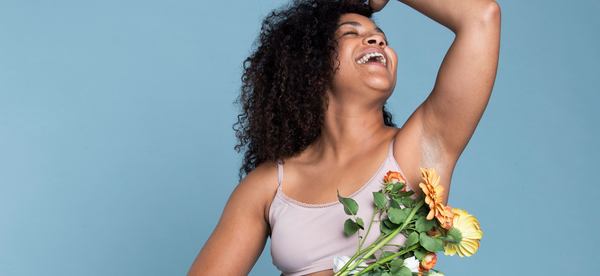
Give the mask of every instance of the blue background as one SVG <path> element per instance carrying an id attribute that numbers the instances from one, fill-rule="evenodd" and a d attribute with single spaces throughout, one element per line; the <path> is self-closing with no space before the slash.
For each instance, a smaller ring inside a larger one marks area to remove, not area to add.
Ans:
<path id="1" fill-rule="evenodd" d="M 239 93 L 242 60 L 249 54 L 263 17 L 285 1 L 21 1 L 0 1 L 0 275 L 184 275 L 215 226 L 230 192 L 235 187 L 242 156 L 234 151 L 235 138 L 232 127 L 239 109 L 233 102 Z M 597 201 L 600 195 L 598 181 L 600 114 L 597 64 L 600 60 L 600 4 L 596 1 L 501 1 L 502 31 L 500 61 L 494 91 L 483 119 L 456 167 L 449 204 L 467 209 L 479 218 L 485 233 L 480 251 L 472 258 L 442 257 L 438 266 L 449 275 L 591 275 L 600 270 Z M 447 29 L 405 5 L 393 2 L 374 18 L 385 31 L 399 56 L 398 85 L 388 103 L 397 123 L 401 125 L 428 94 L 435 80 L 437 70 L 455 35 Z M 250 275 L 278 275 L 271 262 L 268 243 Z"/>

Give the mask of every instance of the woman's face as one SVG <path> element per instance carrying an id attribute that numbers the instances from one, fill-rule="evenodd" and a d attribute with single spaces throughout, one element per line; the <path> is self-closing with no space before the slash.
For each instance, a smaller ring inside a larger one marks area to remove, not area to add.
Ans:
<path id="1" fill-rule="evenodd" d="M 368 18 L 359 14 L 350 13 L 341 15 L 335 35 L 338 42 L 338 51 L 339 69 L 334 73 L 333 89 L 340 91 L 359 91 L 372 94 L 373 90 L 391 93 L 396 83 L 397 61 L 397 56 L 394 50 L 388 46 L 387 40 L 385 34 Z"/>

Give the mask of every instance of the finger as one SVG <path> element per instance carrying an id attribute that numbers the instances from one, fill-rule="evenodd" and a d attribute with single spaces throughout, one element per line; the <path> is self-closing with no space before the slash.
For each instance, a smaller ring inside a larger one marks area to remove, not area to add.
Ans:
<path id="1" fill-rule="evenodd" d="M 382 10 L 389 1 L 390 0 L 370 0 L 368 1 L 371 8 L 376 12 Z"/>

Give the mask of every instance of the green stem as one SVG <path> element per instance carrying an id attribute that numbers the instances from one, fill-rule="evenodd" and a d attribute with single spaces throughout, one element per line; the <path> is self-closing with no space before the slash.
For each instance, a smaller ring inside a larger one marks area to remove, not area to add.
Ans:
<path id="1" fill-rule="evenodd" d="M 348 262 L 344 263 L 346 264 L 334 275 L 337 276 L 341 274 L 339 273 L 343 273 L 348 266 L 355 260 L 373 247 L 382 239 L 385 237 L 381 235 L 373 242 L 373 243 L 366 247 L 361 250 L 357 251 L 351 258 Z"/>
<path id="2" fill-rule="evenodd" d="M 360 251 L 361 247 L 363 246 L 365 241 L 366 241 L 367 236 L 368 236 L 372 226 L 375 215 L 379 212 L 377 211 L 375 212 L 373 212 L 373 213 L 370 220 L 369 225 L 366 232 L 365 236 L 363 238 L 359 243 L 358 251 Z"/>
<path id="3" fill-rule="evenodd" d="M 372 247 L 372 245 L 356 252 L 350 259 L 349 261 L 344 264 L 344 266 L 334 275 L 337 276 L 341 274 L 352 262 L 362 254 L 368 250 Z"/>
<path id="4" fill-rule="evenodd" d="M 386 235 L 381 235 L 372 243 L 370 245 L 355 253 L 348 262 L 346 262 L 344 266 L 334 275 L 337 276 L 341 275 L 345 270 L 352 262 L 375 246 L 382 240 L 392 233 L 390 233 Z"/>
<path id="5" fill-rule="evenodd" d="M 400 251 L 395 253 L 376 262 L 368 266 L 364 269 L 357 273 L 356 276 L 362 275 L 363 274 L 377 267 L 378 266 L 391 260 L 406 253 L 414 250 L 418 248 L 420 244 L 416 243 L 418 244 L 412 245 L 412 246 Z"/>
<path id="6" fill-rule="evenodd" d="M 403 247 L 403 245 L 397 244 L 388 244 L 385 246 L 392 246 L 399 247 Z"/>
<path id="7" fill-rule="evenodd" d="M 357 236 L 358 240 L 357 245 L 357 251 L 361 250 L 360 249 L 361 238 L 360 236 L 360 232 L 358 229 L 357 233 L 358 231 Z M 355 221 L 357 221 L 356 218 L 355 216 Z"/>
<path id="8" fill-rule="evenodd" d="M 416 213 L 424 203 L 424 201 L 419 201 L 416 206 L 412 209 L 410 213 L 404 222 L 401 226 L 397 228 L 380 241 L 375 244 L 368 252 L 361 256 L 359 260 L 346 267 L 346 265 L 338 272 L 342 273 L 335 275 L 343 276 L 348 275 L 350 271 L 351 271 L 362 262 L 369 258 L 372 254 L 389 242 L 391 240 L 401 231 L 407 226 L 412 219 Z M 356 258 L 359 254 L 355 254 Z M 347 263 L 351 263 L 352 259 Z M 370 246 L 366 248 L 370 248 Z M 346 268 L 346 270 L 343 269 Z"/>

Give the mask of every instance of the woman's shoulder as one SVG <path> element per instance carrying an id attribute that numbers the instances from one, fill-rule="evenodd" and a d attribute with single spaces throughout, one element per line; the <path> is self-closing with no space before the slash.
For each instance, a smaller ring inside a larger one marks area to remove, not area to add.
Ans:
<path id="1" fill-rule="evenodd" d="M 236 188 L 236 192 L 240 193 L 250 202 L 254 204 L 256 208 L 261 208 L 264 212 L 266 220 L 268 218 L 267 212 L 271 202 L 276 193 L 278 184 L 277 179 L 277 163 L 272 161 L 264 161 L 246 175 L 240 182 Z"/>

